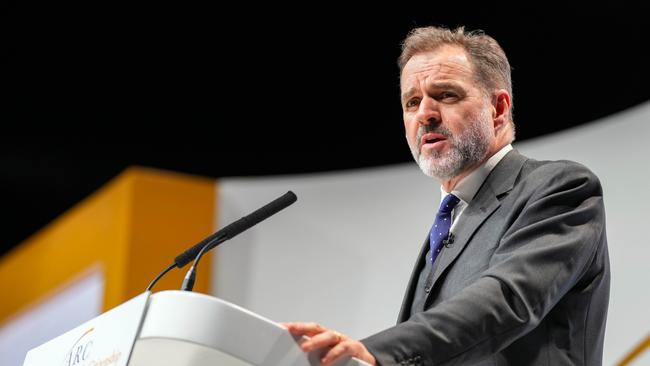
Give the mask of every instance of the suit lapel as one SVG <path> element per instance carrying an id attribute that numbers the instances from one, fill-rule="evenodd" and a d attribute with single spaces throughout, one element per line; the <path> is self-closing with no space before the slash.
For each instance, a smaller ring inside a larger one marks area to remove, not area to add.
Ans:
<path id="1" fill-rule="evenodd" d="M 501 204 L 499 199 L 504 194 L 511 190 L 522 167 L 527 158 L 521 155 L 514 149 L 506 155 L 493 170 L 463 213 L 459 222 L 454 228 L 455 237 L 453 244 L 443 250 L 437 260 L 434 267 L 433 282 L 434 287 L 437 282 L 462 251 L 471 239 L 476 231 L 481 225 Z M 434 291 L 431 291 L 427 296 L 425 303 L 429 303 L 430 297 Z"/>

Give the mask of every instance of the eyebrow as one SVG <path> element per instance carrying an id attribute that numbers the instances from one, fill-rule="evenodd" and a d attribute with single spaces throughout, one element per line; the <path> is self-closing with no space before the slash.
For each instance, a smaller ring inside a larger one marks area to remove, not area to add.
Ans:
<path id="1" fill-rule="evenodd" d="M 440 82 L 434 82 L 428 85 L 426 89 L 451 89 L 455 90 L 462 89 L 462 87 L 460 84 L 453 82 L 448 82 L 442 81 Z M 417 93 L 418 89 L 416 88 L 410 88 L 409 90 L 402 94 L 401 98 L 402 102 L 406 101 L 412 96 Z"/>

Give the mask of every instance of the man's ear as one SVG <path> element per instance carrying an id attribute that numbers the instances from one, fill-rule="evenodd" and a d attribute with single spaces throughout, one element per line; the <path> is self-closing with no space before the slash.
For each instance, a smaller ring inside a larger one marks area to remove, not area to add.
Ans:
<path id="1" fill-rule="evenodd" d="M 511 99 L 509 94 L 507 90 L 503 89 L 499 89 L 494 92 L 492 100 L 492 109 L 493 125 L 495 134 L 497 134 L 506 127 L 509 123 L 508 115 L 510 115 L 511 103 Z"/>

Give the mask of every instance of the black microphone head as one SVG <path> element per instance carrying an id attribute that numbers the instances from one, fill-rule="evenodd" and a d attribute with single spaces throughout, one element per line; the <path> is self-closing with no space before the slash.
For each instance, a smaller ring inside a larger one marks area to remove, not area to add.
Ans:
<path id="1" fill-rule="evenodd" d="M 264 220 L 282 210 L 297 201 L 297 196 L 292 191 L 288 191 L 287 193 L 271 202 L 245 217 L 222 229 L 229 239 L 237 235 Z"/>
<path id="2" fill-rule="evenodd" d="M 297 197 L 295 193 L 291 191 L 288 191 L 286 194 L 279 198 L 285 197 L 286 196 L 289 201 L 290 199 L 290 203 L 288 204 L 291 204 L 297 201 Z"/>
<path id="3" fill-rule="evenodd" d="M 174 260 L 176 267 L 181 268 L 194 259 L 202 248 L 206 245 L 211 242 L 213 247 L 224 241 L 233 237 L 246 230 L 290 205 L 297 201 L 297 197 L 292 191 L 288 191 L 287 193 L 264 206 L 249 215 L 238 220 L 211 235 L 176 257 Z"/>

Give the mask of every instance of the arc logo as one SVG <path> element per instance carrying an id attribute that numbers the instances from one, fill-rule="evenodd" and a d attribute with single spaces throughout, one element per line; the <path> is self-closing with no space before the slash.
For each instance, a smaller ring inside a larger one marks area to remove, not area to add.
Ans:
<path id="1" fill-rule="evenodd" d="M 94 342 L 92 338 L 93 333 L 95 329 L 93 326 L 83 333 L 79 339 L 74 343 L 70 349 L 66 354 L 62 366 L 78 366 L 83 364 L 86 360 L 90 359 Z"/>

